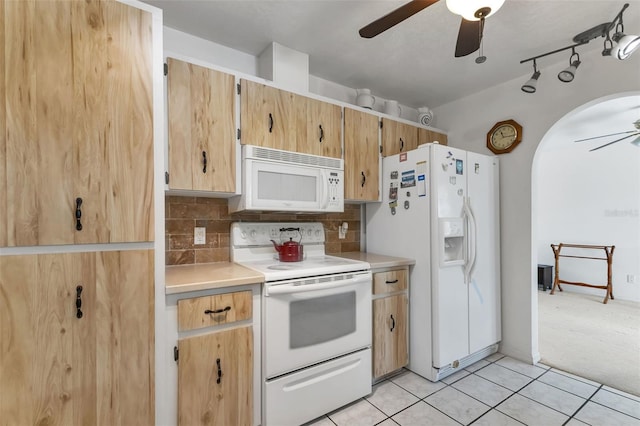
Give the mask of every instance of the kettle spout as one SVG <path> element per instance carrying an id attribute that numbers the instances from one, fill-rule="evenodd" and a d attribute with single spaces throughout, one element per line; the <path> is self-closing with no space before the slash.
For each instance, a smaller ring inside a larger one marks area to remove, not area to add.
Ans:
<path id="1" fill-rule="evenodd" d="M 282 245 L 278 245 L 274 240 L 269 240 L 273 243 L 274 247 L 278 253 L 280 253 L 282 249 L 283 246 Z"/>

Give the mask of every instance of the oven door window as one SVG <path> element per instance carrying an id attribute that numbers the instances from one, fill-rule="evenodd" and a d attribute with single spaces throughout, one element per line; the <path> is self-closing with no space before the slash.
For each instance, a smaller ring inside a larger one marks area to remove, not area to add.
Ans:
<path id="1" fill-rule="evenodd" d="M 300 300 L 290 301 L 290 334 L 289 339 L 290 349 L 308 347 L 328 342 L 355 332 L 356 328 L 356 291 Z"/>

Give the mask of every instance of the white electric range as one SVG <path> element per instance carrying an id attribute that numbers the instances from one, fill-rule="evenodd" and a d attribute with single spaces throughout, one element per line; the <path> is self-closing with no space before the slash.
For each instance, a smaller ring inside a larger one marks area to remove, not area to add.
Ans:
<path id="1" fill-rule="evenodd" d="M 293 223 L 237 222 L 231 226 L 231 257 L 233 261 L 262 273 L 265 277 L 262 301 L 262 322 L 263 422 L 267 425 L 299 425 L 366 395 L 371 392 L 371 273 L 369 263 L 325 255 L 325 231 L 322 223 L 297 222 Z M 280 262 L 271 239 L 280 244 L 291 239 L 303 244 L 304 260 L 297 262 Z"/>

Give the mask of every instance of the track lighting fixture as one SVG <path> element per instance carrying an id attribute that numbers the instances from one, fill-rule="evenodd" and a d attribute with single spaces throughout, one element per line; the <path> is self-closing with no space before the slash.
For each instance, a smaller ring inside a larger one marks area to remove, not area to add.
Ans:
<path id="1" fill-rule="evenodd" d="M 558 79 L 563 82 L 569 82 L 573 81 L 577 69 L 581 63 L 579 55 L 576 51 L 577 47 L 588 43 L 592 40 L 601 37 L 605 38 L 602 56 L 611 56 L 621 60 L 628 58 L 636 49 L 640 48 L 640 36 L 636 35 L 627 35 L 624 33 L 623 18 L 623 12 L 630 6 L 627 2 L 613 20 L 613 21 L 600 24 L 585 31 L 573 37 L 574 44 L 542 54 L 520 61 L 521 64 L 532 60 L 534 64 L 534 73 L 529 81 L 524 84 L 521 89 L 527 93 L 535 93 L 537 80 L 541 73 L 537 70 L 536 58 L 537 59 L 570 49 L 572 53 L 569 60 L 569 66 L 558 73 Z M 611 31 L 615 28 L 615 32 L 610 36 Z"/>
<path id="2" fill-rule="evenodd" d="M 528 93 L 535 93 L 536 91 L 537 81 L 541 74 L 537 69 L 536 64 L 535 58 L 533 61 L 534 68 L 534 72 L 532 76 L 521 88 L 522 91 Z"/>
<path id="3" fill-rule="evenodd" d="M 581 62 L 579 56 L 579 54 L 575 52 L 575 48 L 572 49 L 572 54 L 569 61 L 570 66 L 561 71 L 558 75 L 559 80 L 563 82 L 570 82 L 574 79 L 576 71 Z"/>
<path id="4" fill-rule="evenodd" d="M 612 37 L 612 40 L 618 44 L 612 49 L 611 55 L 615 57 L 620 60 L 624 60 L 628 58 L 640 45 L 640 36 L 636 35 L 626 35 L 623 33 L 624 29 L 621 21 L 616 27 L 616 31 Z"/>

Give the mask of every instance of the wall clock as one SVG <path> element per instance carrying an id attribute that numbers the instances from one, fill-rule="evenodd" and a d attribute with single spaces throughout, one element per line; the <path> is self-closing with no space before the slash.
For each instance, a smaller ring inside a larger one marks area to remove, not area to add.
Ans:
<path id="1" fill-rule="evenodd" d="M 487 134 L 487 146 L 494 154 L 502 154 L 510 152 L 522 141 L 522 126 L 512 119 L 496 123 Z"/>

